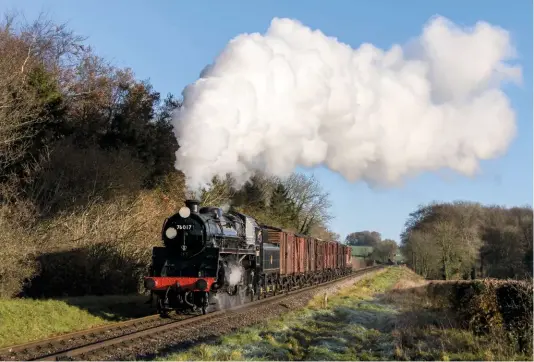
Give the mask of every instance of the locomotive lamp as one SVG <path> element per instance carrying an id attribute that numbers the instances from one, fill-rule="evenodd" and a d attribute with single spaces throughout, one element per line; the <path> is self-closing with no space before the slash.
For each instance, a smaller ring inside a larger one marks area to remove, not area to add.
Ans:
<path id="1" fill-rule="evenodd" d="M 175 228 L 171 227 L 170 227 L 166 229 L 165 233 L 166 237 L 170 239 L 174 239 L 177 235 L 177 230 Z"/>
<path id="2" fill-rule="evenodd" d="M 180 209 L 178 213 L 182 218 L 188 218 L 190 216 L 191 210 L 186 206 L 185 206 L 181 208 Z"/>

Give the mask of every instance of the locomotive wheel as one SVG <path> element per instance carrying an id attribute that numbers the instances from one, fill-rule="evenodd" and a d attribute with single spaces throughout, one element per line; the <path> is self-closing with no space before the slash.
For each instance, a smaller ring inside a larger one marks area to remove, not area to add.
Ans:
<path id="1" fill-rule="evenodd" d="M 238 299 L 239 304 L 241 304 L 245 302 L 246 294 L 246 287 L 244 286 L 238 286 L 238 290 L 237 291 L 236 296 Z"/>
<path id="2" fill-rule="evenodd" d="M 202 314 L 205 315 L 207 312 L 207 308 L 209 305 L 209 296 L 208 292 L 205 292 L 204 296 L 202 296 L 201 301 L 202 304 L 201 309 Z"/>
<path id="3" fill-rule="evenodd" d="M 254 300 L 255 295 L 255 291 L 256 290 L 252 289 L 250 291 L 250 301 L 253 302 Z"/>
<path id="4" fill-rule="evenodd" d="M 157 298 L 157 311 L 159 315 L 163 318 L 168 318 L 169 316 L 167 311 L 165 307 L 164 306 L 164 299 L 159 296 Z"/>

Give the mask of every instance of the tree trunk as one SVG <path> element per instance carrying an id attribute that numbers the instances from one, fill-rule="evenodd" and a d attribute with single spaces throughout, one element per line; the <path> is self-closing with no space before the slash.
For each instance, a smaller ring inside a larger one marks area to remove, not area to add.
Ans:
<path id="1" fill-rule="evenodd" d="M 443 257 L 442 260 L 442 277 L 444 280 L 448 280 L 449 275 L 448 267 L 448 263 L 445 257 Z"/>

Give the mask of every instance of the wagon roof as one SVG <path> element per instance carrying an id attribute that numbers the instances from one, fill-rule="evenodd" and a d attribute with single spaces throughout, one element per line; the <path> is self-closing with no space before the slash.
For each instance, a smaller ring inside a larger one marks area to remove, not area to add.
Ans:
<path id="1" fill-rule="evenodd" d="M 310 238 L 317 240 L 321 242 L 332 242 L 337 243 L 343 245 L 341 242 L 334 240 L 328 240 L 315 237 L 312 237 L 308 235 L 297 233 L 293 231 L 269 225 L 264 224 L 260 224 L 260 227 L 263 228 L 286 233 L 292 234 L 297 237 Z"/>
<path id="2" fill-rule="evenodd" d="M 270 225 L 260 224 L 260 227 L 263 228 L 279 231 L 286 231 L 282 229 L 277 227 L 271 226 Z"/>

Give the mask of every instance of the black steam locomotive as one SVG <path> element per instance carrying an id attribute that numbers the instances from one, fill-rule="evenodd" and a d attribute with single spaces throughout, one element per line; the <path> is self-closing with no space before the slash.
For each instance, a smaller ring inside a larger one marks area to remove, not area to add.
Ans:
<path id="1" fill-rule="evenodd" d="M 210 295 L 224 290 L 229 296 L 244 292 L 253 298 L 255 281 L 256 259 L 260 256 L 261 238 L 261 229 L 253 218 L 236 212 L 223 213 L 222 209 L 214 207 L 199 207 L 199 202 L 194 200 L 186 200 L 186 206 L 181 208 L 178 213 L 165 220 L 162 231 L 163 247 L 154 247 L 150 277 L 145 277 L 145 286 L 156 296 L 158 311 L 163 314 L 170 310 L 201 310 L 204 315 L 209 305 Z"/>
<path id="2" fill-rule="evenodd" d="M 259 224 L 252 217 L 236 212 L 223 213 L 222 209 L 215 207 L 199 207 L 199 201 L 187 200 L 186 206 L 181 208 L 178 213 L 165 220 L 162 231 L 163 247 L 154 247 L 150 276 L 145 278 L 145 286 L 157 299 L 158 312 L 163 315 L 172 310 L 179 312 L 189 310 L 207 312 L 211 299 L 224 297 L 235 298 L 236 302 L 242 303 L 246 299 L 260 298 L 270 293 L 316 284 L 350 273 L 351 265 L 350 248 L 333 241 L 326 241 Z"/>

